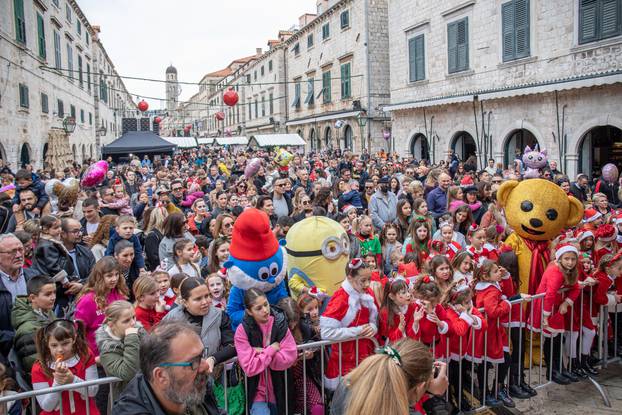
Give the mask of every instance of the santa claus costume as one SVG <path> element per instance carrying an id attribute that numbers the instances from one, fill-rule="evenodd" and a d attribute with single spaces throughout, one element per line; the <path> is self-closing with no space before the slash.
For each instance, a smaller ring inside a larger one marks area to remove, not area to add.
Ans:
<path id="1" fill-rule="evenodd" d="M 599 227 L 602 223 L 602 214 L 594 209 L 585 209 L 584 214 L 583 224 L 585 229 L 595 232 Z"/>
<path id="2" fill-rule="evenodd" d="M 593 254 L 594 267 L 598 267 L 600 260 L 604 255 L 616 253 L 618 248 L 616 240 L 617 240 L 617 229 L 612 225 L 606 224 L 599 227 L 595 232 L 595 244 Z"/>
<path id="3" fill-rule="evenodd" d="M 378 307 L 371 289 L 367 288 L 365 292 L 356 291 L 348 277 L 329 300 L 327 307 L 320 319 L 321 336 L 322 340 L 341 341 L 359 336 L 365 324 L 370 324 L 376 333 L 378 325 Z M 335 390 L 339 383 L 340 376 L 344 376 L 357 366 L 364 358 L 374 353 L 374 343 L 368 339 L 359 339 L 335 344 L 331 347 L 331 351 L 324 378 L 324 386 L 330 390 Z M 361 258 L 354 258 L 348 266 L 350 272 L 363 266 Z"/>

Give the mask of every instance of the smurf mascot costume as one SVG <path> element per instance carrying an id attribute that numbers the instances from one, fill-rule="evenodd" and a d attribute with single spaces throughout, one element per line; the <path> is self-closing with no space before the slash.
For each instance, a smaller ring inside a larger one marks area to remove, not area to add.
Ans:
<path id="1" fill-rule="evenodd" d="M 271 229 L 268 216 L 262 211 L 253 208 L 246 210 L 239 216 L 234 225 L 230 250 L 230 257 L 223 266 L 227 269 L 227 276 L 232 285 L 227 306 L 227 312 L 231 318 L 233 330 L 242 322 L 244 314 L 244 295 L 246 290 L 255 287 L 266 293 L 267 298 L 270 304 L 277 304 L 279 300 L 287 296 L 286 286 L 284 281 L 287 268 L 287 256 L 284 249 L 279 244 Z"/>

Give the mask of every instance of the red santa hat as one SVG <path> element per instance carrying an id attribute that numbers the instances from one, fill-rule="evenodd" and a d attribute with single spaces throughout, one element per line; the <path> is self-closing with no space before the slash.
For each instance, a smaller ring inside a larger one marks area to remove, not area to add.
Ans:
<path id="1" fill-rule="evenodd" d="M 594 209 L 586 209 L 584 213 L 584 217 L 583 222 L 586 223 L 590 223 L 602 217 L 602 214 Z"/>
<path id="2" fill-rule="evenodd" d="M 474 183 L 473 178 L 469 175 L 467 175 L 463 177 L 460 182 L 460 185 L 463 186 L 473 185 Z"/>
<path id="3" fill-rule="evenodd" d="M 230 246 L 230 255 L 235 258 L 246 261 L 259 261 L 267 259 L 274 255 L 279 250 L 279 244 L 271 229 L 269 218 L 266 213 L 255 208 L 251 208 L 244 211 L 237 219 L 234 224 L 232 238 Z"/>
<path id="4" fill-rule="evenodd" d="M 622 223 L 622 213 L 617 213 L 613 218 L 613 223 L 617 225 Z"/>
<path id="5" fill-rule="evenodd" d="M 556 260 L 558 260 L 566 253 L 574 253 L 578 256 L 579 255 L 578 250 L 574 245 L 567 243 L 562 243 L 556 246 L 555 256 Z"/>
<path id="6" fill-rule="evenodd" d="M 606 224 L 601 226 L 597 229 L 595 234 L 595 238 L 603 242 L 611 242 L 617 239 L 617 230 L 612 224 Z"/>
<path id="7" fill-rule="evenodd" d="M 593 239 L 594 235 L 593 232 L 591 230 L 583 229 L 578 229 L 575 235 L 576 238 L 579 243 L 588 238 L 588 237 L 592 237 Z"/>
<path id="8" fill-rule="evenodd" d="M 356 210 L 356 209 L 357 208 L 350 204 L 343 205 L 342 212 L 347 215 L 349 211 L 353 209 Z"/>

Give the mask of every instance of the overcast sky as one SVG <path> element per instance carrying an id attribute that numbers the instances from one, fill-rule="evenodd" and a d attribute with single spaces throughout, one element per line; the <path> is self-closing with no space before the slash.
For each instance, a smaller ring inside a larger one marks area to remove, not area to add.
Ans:
<path id="1" fill-rule="evenodd" d="M 298 22 L 298 17 L 304 13 L 315 11 L 315 0 L 228 0 L 222 1 L 204 0 L 77 0 L 91 25 L 101 25 L 101 41 L 120 75 L 159 79 L 165 79 L 165 70 L 171 63 L 177 68 L 179 81 L 197 82 L 207 73 L 222 69 L 234 59 L 254 54 L 257 47 L 267 50 L 267 40 L 276 38 L 279 29 L 287 29 Z M 162 98 L 166 97 L 164 83 L 149 82 L 123 79 L 130 94 Z M 198 92 L 198 86 L 182 85 L 181 101 Z M 162 108 L 164 104 L 154 100 L 149 100 L 151 110 Z"/>

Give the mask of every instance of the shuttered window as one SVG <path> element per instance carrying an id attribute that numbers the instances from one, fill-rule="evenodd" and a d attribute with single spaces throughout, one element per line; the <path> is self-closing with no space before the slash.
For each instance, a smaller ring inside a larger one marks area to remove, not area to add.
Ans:
<path id="1" fill-rule="evenodd" d="M 29 92 L 28 87 L 24 84 L 19 84 L 19 97 L 20 107 L 25 108 L 29 108 Z"/>
<path id="2" fill-rule="evenodd" d="M 347 11 L 343 11 L 340 15 L 340 25 L 341 29 L 344 29 L 349 27 L 350 26 L 349 11 L 350 10 L 345 10 Z"/>
<path id="3" fill-rule="evenodd" d="M 530 23 L 529 0 L 512 0 L 502 5 L 502 23 L 503 61 L 509 61 L 530 56 Z"/>
<path id="4" fill-rule="evenodd" d="M 464 18 L 462 19 L 448 24 L 448 72 L 453 73 L 463 71 L 469 69 L 469 54 L 468 31 L 468 18 Z"/>
<path id="5" fill-rule="evenodd" d="M 341 65 L 341 99 L 351 98 L 351 66 L 350 62 L 345 64 Z"/>
<path id="6" fill-rule="evenodd" d="M 331 87 L 331 71 L 327 71 L 322 74 L 322 89 L 323 103 L 330 103 L 331 101 L 332 96 Z"/>
<path id="7" fill-rule="evenodd" d="M 313 106 L 314 104 L 314 79 L 308 79 L 307 82 L 307 95 L 305 99 L 304 103 L 309 106 Z"/>
<path id="8" fill-rule="evenodd" d="M 296 108 L 300 108 L 301 98 L 301 85 L 299 81 L 297 81 L 294 86 L 294 99 L 292 105 L 292 107 Z"/>
<path id="9" fill-rule="evenodd" d="M 622 0 L 580 0 L 579 9 L 579 43 L 582 44 L 600 40 L 616 36 L 622 34 Z"/>
<path id="10" fill-rule="evenodd" d="M 83 81 L 84 83 L 83 76 L 83 61 L 81 55 L 78 55 L 78 74 L 79 84 L 80 88 L 83 88 Z"/>
<path id="11" fill-rule="evenodd" d="M 61 55 L 61 45 L 60 34 L 56 31 L 55 30 L 53 34 L 54 38 L 54 46 L 55 68 L 60 70 L 62 66 Z"/>
<path id="12" fill-rule="evenodd" d="M 74 78 L 73 65 L 73 54 L 72 49 L 70 44 L 69 43 L 66 45 L 67 53 L 67 70 L 68 80 L 72 82 Z"/>
<path id="13" fill-rule="evenodd" d="M 43 18 L 41 14 L 37 13 L 37 23 L 38 45 L 38 56 L 44 59 L 46 58 L 46 46 L 45 33 L 44 22 Z"/>
<path id="14" fill-rule="evenodd" d="M 22 44 L 26 44 L 26 27 L 24 11 L 24 4 L 23 0 L 14 0 L 14 12 L 15 22 L 16 40 Z"/>
<path id="15" fill-rule="evenodd" d="M 425 55 L 424 34 L 420 34 L 408 40 L 409 56 L 409 79 L 411 83 L 425 79 Z"/>
<path id="16" fill-rule="evenodd" d="M 44 93 L 41 93 L 41 109 L 42 113 L 49 113 L 49 104 L 48 95 Z"/>
<path id="17" fill-rule="evenodd" d="M 327 23 L 322 26 L 322 39 L 325 40 L 329 38 L 330 36 L 330 28 L 329 23 Z"/>

